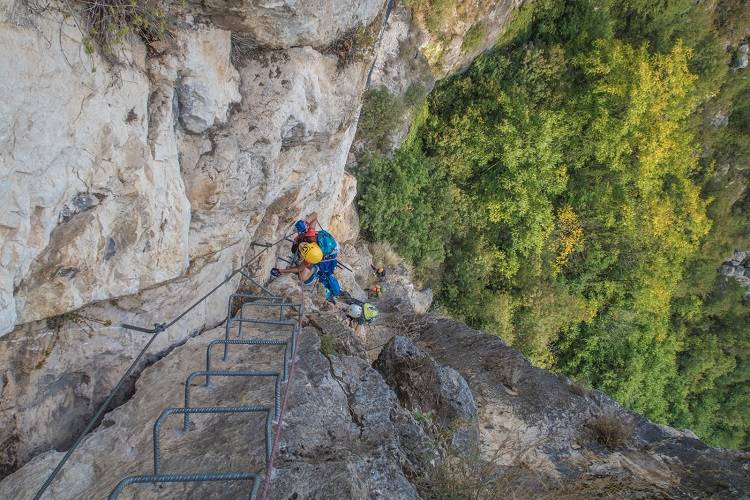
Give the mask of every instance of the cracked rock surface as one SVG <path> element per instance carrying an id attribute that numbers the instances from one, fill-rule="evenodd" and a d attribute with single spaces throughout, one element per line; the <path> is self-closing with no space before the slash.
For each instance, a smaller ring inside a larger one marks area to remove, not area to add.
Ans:
<path id="1" fill-rule="evenodd" d="M 270 498 L 418 498 L 414 485 L 406 478 L 404 471 L 423 467 L 423 462 L 433 458 L 427 437 L 408 412 L 400 407 L 394 394 L 377 371 L 360 358 L 345 356 L 325 357 L 319 350 L 318 330 L 310 327 L 301 330 L 297 364 L 291 387 Z M 154 421 L 165 407 L 182 407 L 185 377 L 193 371 L 204 369 L 207 343 L 224 335 L 224 328 L 216 328 L 191 339 L 142 372 L 133 399 L 106 415 L 99 428 L 88 436 L 53 485 L 49 499 L 105 498 L 120 479 L 128 475 L 150 473 L 153 466 L 151 430 Z M 162 472 L 183 473 L 202 471 L 264 471 L 263 416 L 236 416 L 196 415 L 192 417 L 189 432 L 181 432 L 182 417 L 169 416 L 161 431 Z M 203 387 L 204 379 L 198 377 L 191 387 L 191 406 L 258 404 L 273 406 L 273 382 L 214 376 L 210 388 Z M 129 486 L 119 498 L 225 498 L 247 494 L 248 482 L 226 483 L 145 485 Z M 35 491 L 63 454 L 51 452 L 39 456 L 0 483 L 0 498 L 31 499 Z M 282 347 L 250 348 L 231 345 L 228 362 L 221 362 L 221 349 L 213 350 L 212 369 L 281 370 Z M 265 332 L 243 328 L 244 337 L 286 339 L 286 334 L 270 330 Z"/>
<path id="2" fill-rule="evenodd" d="M 536 476 L 570 480 L 581 484 L 606 477 L 612 487 L 622 480 L 635 481 L 643 491 L 627 490 L 621 494 L 650 497 L 679 498 L 743 498 L 750 495 L 750 453 L 709 447 L 690 433 L 655 424 L 621 407 L 614 401 L 598 392 L 575 387 L 566 378 L 532 366 L 524 356 L 498 338 L 472 329 L 457 321 L 438 318 L 422 329 L 415 344 L 432 356 L 437 363 L 453 368 L 465 378 L 476 400 L 480 433 L 480 448 L 482 457 L 499 465 L 531 467 Z M 590 428 L 591 419 L 603 414 L 615 415 L 618 420 L 630 420 L 634 432 L 627 446 L 609 450 L 593 437 Z"/>

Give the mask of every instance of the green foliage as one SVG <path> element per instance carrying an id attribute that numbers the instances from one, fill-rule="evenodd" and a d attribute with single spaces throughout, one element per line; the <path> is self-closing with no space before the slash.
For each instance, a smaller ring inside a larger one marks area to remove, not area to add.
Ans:
<path id="1" fill-rule="evenodd" d="M 504 32 L 499 36 L 496 42 L 496 47 L 503 47 L 527 31 L 532 24 L 534 11 L 534 0 L 525 0 L 512 15 L 510 21 L 507 25 Z"/>
<path id="2" fill-rule="evenodd" d="M 336 354 L 336 345 L 335 336 L 328 334 L 322 334 L 320 337 L 320 349 L 321 353 L 327 356 L 331 355 Z"/>
<path id="3" fill-rule="evenodd" d="M 419 408 L 415 408 L 412 413 L 415 421 L 424 427 L 430 428 L 433 424 L 434 416 L 432 411 L 422 412 Z"/>
<path id="4" fill-rule="evenodd" d="M 116 50 L 130 34 L 134 34 L 147 41 L 162 39 L 168 32 L 167 10 L 161 2 L 148 2 L 144 0 L 76 0 L 71 4 L 72 14 L 81 21 L 77 24 L 83 31 L 84 38 L 83 43 L 86 54 L 93 54 L 98 46 L 102 55 L 107 58 L 112 58 Z"/>
<path id="5" fill-rule="evenodd" d="M 542 0 L 524 3 L 494 49 L 478 58 L 466 72 L 440 83 L 416 114 L 408 139 L 392 159 L 368 158 L 360 174 L 362 222 L 369 236 L 390 241 L 422 274 L 431 276 L 441 308 L 474 326 L 498 333 L 524 351 L 538 365 L 556 369 L 657 420 L 691 428 L 711 442 L 725 446 L 749 447 L 750 310 L 741 300 L 741 290 L 717 278 L 716 268 L 734 249 L 750 247 L 750 196 L 746 192 L 750 138 L 750 84 L 744 73 L 728 71 L 730 55 L 724 50 L 721 26 L 744 24 L 740 9 L 730 20 L 724 12 L 691 0 L 646 1 Z M 721 113 L 730 117 L 725 128 L 710 125 Z M 736 9 L 740 0 L 722 0 L 721 4 Z"/>
<path id="6" fill-rule="evenodd" d="M 750 414 L 746 411 L 750 404 L 750 347 L 747 341 L 750 336 L 750 308 L 742 302 L 743 289 L 732 280 L 716 277 L 716 285 L 702 303 L 697 303 L 693 315 L 683 314 L 678 323 L 686 335 L 686 348 L 679 356 L 681 377 L 674 381 L 673 388 L 675 395 L 671 403 L 676 425 L 690 428 L 713 443 L 729 447 L 748 447 L 750 443 Z"/>
<path id="7" fill-rule="evenodd" d="M 425 86 L 421 83 L 415 82 L 410 85 L 405 92 L 403 97 L 403 101 L 407 106 L 414 107 L 419 106 L 423 103 L 427 93 Z"/>
<path id="8" fill-rule="evenodd" d="M 422 268 L 432 268 L 443 259 L 444 246 L 442 236 L 448 220 L 452 217 L 451 208 L 452 202 L 449 182 L 433 163 L 426 159 L 418 147 L 401 148 L 392 160 L 372 156 L 363 158 L 360 163 L 359 180 L 361 194 L 359 204 L 362 210 L 367 216 L 361 225 L 372 241 L 384 239 L 393 243 L 402 255 Z"/>
<path id="9" fill-rule="evenodd" d="M 396 128 L 400 125 L 403 114 L 403 105 L 398 96 L 392 94 L 383 87 L 366 90 L 363 100 L 362 111 L 360 115 L 357 134 L 359 139 L 364 141 L 368 150 L 382 153 L 391 148 L 392 136 Z"/>
<path id="10" fill-rule="evenodd" d="M 426 26 L 431 32 L 436 34 L 440 32 L 446 20 L 455 10 L 457 4 L 457 0 L 406 0 L 406 4 L 411 8 L 413 13 L 422 18 Z"/>
<path id="11" fill-rule="evenodd" d="M 469 30 L 464 35 L 461 49 L 463 53 L 470 53 L 478 49 L 487 32 L 486 26 L 481 21 L 471 26 Z"/>

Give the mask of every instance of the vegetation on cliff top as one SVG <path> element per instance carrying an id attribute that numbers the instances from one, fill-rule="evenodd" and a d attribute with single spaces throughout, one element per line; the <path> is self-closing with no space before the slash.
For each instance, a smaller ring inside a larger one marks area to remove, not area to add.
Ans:
<path id="1" fill-rule="evenodd" d="M 741 11 L 741 0 L 721 0 L 716 10 L 691 0 L 671 0 L 658 5 L 637 0 L 623 2 L 540 0 L 526 9 L 493 50 L 480 57 L 466 72 L 440 83 L 417 115 L 409 136 L 391 159 L 381 155 L 387 136 L 360 161 L 362 225 L 372 239 L 389 239 L 438 293 L 439 306 L 473 326 L 497 333 L 524 351 L 536 364 L 562 372 L 603 391 L 654 420 L 691 428 L 714 445 L 750 447 L 750 307 L 742 303 L 742 289 L 716 275 L 717 266 L 735 249 L 749 246 L 747 178 L 746 162 L 750 152 L 750 83 L 746 71 L 730 71 L 731 54 L 722 47 L 748 32 L 748 16 L 726 14 Z M 725 127 L 711 125 L 721 113 L 729 117 Z M 379 105 L 387 108 L 388 98 L 380 95 Z"/>

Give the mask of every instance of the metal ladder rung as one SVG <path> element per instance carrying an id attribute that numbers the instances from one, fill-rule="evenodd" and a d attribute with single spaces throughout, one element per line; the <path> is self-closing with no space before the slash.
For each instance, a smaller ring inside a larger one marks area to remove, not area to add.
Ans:
<path id="1" fill-rule="evenodd" d="M 265 324 L 269 325 L 286 326 L 295 327 L 297 322 L 291 321 L 267 320 L 256 319 L 240 318 L 234 318 L 230 320 L 231 322 L 246 323 Z"/>
<path id="2" fill-rule="evenodd" d="M 255 500 L 261 483 L 259 474 L 250 472 L 208 472 L 204 473 L 184 474 L 163 474 L 147 475 L 129 476 L 120 481 L 109 496 L 107 500 L 115 500 L 127 485 L 136 484 L 163 482 L 196 482 L 219 481 L 232 481 L 253 480 L 253 486 L 250 495 L 250 500 Z"/>
<path id="3" fill-rule="evenodd" d="M 285 302 L 276 303 L 270 302 L 244 302 L 241 307 L 249 306 L 268 307 L 282 307 L 280 308 L 289 307 L 299 307 L 302 305 L 297 303 Z"/>
<path id="4" fill-rule="evenodd" d="M 206 356 L 206 371 L 211 371 L 211 350 L 214 345 L 223 344 L 224 346 L 224 353 L 221 361 L 226 361 L 227 357 L 227 351 L 228 345 L 249 345 L 272 346 L 284 346 L 283 375 L 283 382 L 287 381 L 288 350 L 289 340 L 265 339 L 217 339 L 210 342 L 207 347 Z M 208 375 L 207 377 L 206 385 L 208 385 Z"/>
<path id="5" fill-rule="evenodd" d="M 166 418 L 171 415 L 178 414 L 183 414 L 186 418 L 191 414 L 220 414 L 243 413 L 266 413 L 266 426 L 265 439 L 266 461 L 270 460 L 271 430 L 272 423 L 270 417 L 271 408 L 267 406 L 255 405 L 245 405 L 247 406 L 224 407 L 193 407 L 177 408 L 175 407 L 164 409 L 153 425 L 153 445 L 154 475 L 160 474 L 161 457 L 160 440 L 160 428 Z"/>
<path id="6" fill-rule="evenodd" d="M 274 406 L 274 419 L 278 418 L 281 393 L 281 375 L 279 372 L 261 371 L 237 371 L 223 370 L 211 371 L 202 370 L 193 372 L 186 378 L 184 392 L 184 410 L 190 410 L 190 389 L 192 386 L 192 381 L 195 377 L 206 376 L 206 384 L 208 386 L 209 378 L 213 376 L 224 377 L 246 377 L 250 378 L 255 377 L 275 377 Z M 183 431 L 187 431 L 189 420 L 190 411 L 184 411 L 184 418 Z"/>
<path id="7" fill-rule="evenodd" d="M 237 298 L 244 298 L 269 301 L 284 301 L 285 299 L 284 297 L 274 296 L 261 295 L 248 293 L 238 293 L 230 294 L 230 300 Z"/>

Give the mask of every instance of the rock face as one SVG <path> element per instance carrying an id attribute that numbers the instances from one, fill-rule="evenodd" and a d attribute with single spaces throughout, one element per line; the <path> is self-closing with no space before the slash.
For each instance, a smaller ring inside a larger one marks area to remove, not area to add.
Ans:
<path id="1" fill-rule="evenodd" d="M 182 53 L 183 60 L 178 75 L 177 93 L 179 108 L 179 117 L 184 128 L 190 132 L 199 134 L 214 126 L 226 123 L 228 116 L 229 106 L 240 101 L 239 86 L 239 74 L 230 62 L 231 40 L 231 32 L 212 29 L 200 29 L 195 32 L 182 32 L 178 43 L 183 44 Z"/>
<path id="2" fill-rule="evenodd" d="M 494 0 L 472 4 L 451 6 L 440 25 L 428 27 L 423 12 L 411 8 L 407 2 L 395 2 L 388 18 L 381 41 L 377 50 L 370 82 L 372 86 L 385 86 L 391 93 L 402 95 L 413 85 L 422 85 L 429 91 L 436 80 L 465 68 L 480 53 L 493 45 L 497 39 L 506 29 L 513 14 L 522 2 L 518 0 Z M 481 26 L 481 33 L 475 45 L 468 50 L 463 42 L 472 26 Z"/>
<path id="3" fill-rule="evenodd" d="M 226 29 L 243 33 L 252 38 L 254 43 L 264 47 L 285 49 L 297 46 L 325 47 L 348 31 L 358 27 L 369 25 L 382 10 L 385 0 L 348 0 L 344 3 L 336 0 L 315 0 L 311 1 L 291 0 L 272 1 L 266 0 L 209 0 L 201 3 L 198 12 L 209 17 L 214 24 Z"/>
<path id="4" fill-rule="evenodd" d="M 1 233 L 0 270 L 0 334 L 8 333 L 16 324 L 37 320 L 80 307 L 89 302 L 129 294 L 178 276 L 187 269 L 189 210 L 173 140 L 157 156 L 147 148 L 149 83 L 145 72 L 144 47 L 135 45 L 126 54 L 131 63 L 116 76 L 106 71 L 92 71 L 92 64 L 101 67 L 102 61 L 74 57 L 70 64 L 65 57 L 80 50 L 80 32 L 63 22 L 62 44 L 51 49 L 37 31 L 5 22 L 0 30 L 0 67 L 5 75 L 16 75 L 24 78 L 4 78 L 1 85 L 0 134 L 2 165 L 0 172 Z M 39 20 L 39 27 L 56 40 L 58 23 Z"/>
<path id="5" fill-rule="evenodd" d="M 708 447 L 689 433 L 657 425 L 625 410 L 604 395 L 575 386 L 564 378 L 534 367 L 517 351 L 504 344 L 500 339 L 471 329 L 456 321 L 440 319 L 423 329 L 416 342 L 438 362 L 455 369 L 465 378 L 477 402 L 481 456 L 495 464 L 511 467 L 521 464 L 532 468 L 536 476 L 548 476 L 553 480 L 566 480 L 585 488 L 595 478 L 607 478 L 610 487 L 620 482 L 623 489 L 618 493 L 625 498 L 636 494 L 652 497 L 703 498 L 741 498 L 750 494 L 750 453 Z M 612 449 L 601 444 L 601 437 L 594 432 L 596 419 L 603 415 L 612 415 L 617 423 L 631 423 L 632 435 L 626 445 Z M 575 493 L 584 497 L 599 494 L 578 488 Z M 643 490 L 629 490 L 628 484 L 636 485 Z"/>
<path id="6" fill-rule="evenodd" d="M 745 295 L 746 299 L 750 299 L 750 253 L 746 251 L 738 251 L 740 250 L 734 252 L 731 258 L 724 262 L 719 269 L 720 273 L 728 278 L 731 278 L 735 280 L 741 285 L 748 289 Z"/>
<path id="7" fill-rule="evenodd" d="M 173 37 L 145 48 L 137 39 L 122 45 L 123 64 L 111 67 L 97 55 L 85 55 L 74 20 L 53 10 L 42 18 L 25 11 L 21 3 L 4 4 L 0 14 L 0 69 L 4 77 L 0 85 L 0 285 L 0 476 L 9 473 L 43 450 L 68 444 L 148 338 L 119 328 L 120 322 L 148 326 L 173 318 L 261 249 L 250 243 L 280 240 L 294 220 L 315 209 L 325 225 L 336 215 L 343 236 L 356 238 L 356 217 L 351 206 L 357 185 L 343 170 L 354 131 L 369 62 L 363 59 L 341 66 L 337 58 L 298 44 L 326 45 L 340 33 L 375 19 L 383 2 L 353 2 L 347 7 L 331 4 L 327 13 L 307 4 L 237 4 L 261 32 L 273 33 L 282 25 L 294 33 L 267 45 L 259 44 L 231 62 L 231 34 L 218 23 L 200 23 L 190 16 L 181 17 Z M 152 352 L 155 357 L 205 328 L 216 326 L 225 314 L 222 302 L 240 282 L 236 278 L 218 293 L 216 302 L 201 305 L 160 337 Z M 275 264 L 275 250 L 252 266 L 262 276 Z M 61 424 L 55 428 L 47 424 L 51 415 Z"/>
<path id="8" fill-rule="evenodd" d="M 476 446 L 478 435 L 476 427 L 477 409 L 472 392 L 465 380 L 456 370 L 437 364 L 432 357 L 420 349 L 406 337 L 396 336 L 384 347 L 374 365 L 396 393 L 402 406 L 413 411 L 418 411 L 444 428 L 450 429 L 452 434 L 450 441 L 453 446 L 469 452 Z"/>
<path id="9" fill-rule="evenodd" d="M 476 419 L 476 407 L 473 396 L 465 380 L 452 368 L 440 366 L 427 354 L 406 337 L 395 336 L 384 348 L 373 366 L 384 375 L 386 381 L 394 388 L 403 406 L 428 412 L 432 411 L 436 413 L 435 417 L 444 425 L 449 425 L 456 419 L 471 421 Z"/>
<path id="10" fill-rule="evenodd" d="M 414 485 L 404 476 L 406 470 L 419 470 L 436 458 L 430 440 L 408 412 L 400 407 L 393 392 L 374 369 L 360 358 L 345 356 L 327 357 L 320 353 L 318 335 L 314 327 L 302 330 L 298 352 L 299 362 L 294 371 L 270 498 L 419 498 Z M 105 498 L 119 481 L 127 475 L 148 473 L 153 466 L 151 432 L 154 420 L 165 407 L 183 405 L 183 383 L 187 374 L 204 366 L 206 347 L 211 340 L 223 337 L 224 329 L 219 327 L 192 339 L 141 373 L 133 399 L 107 415 L 101 428 L 89 435 L 52 487 L 50 499 Z M 260 415 L 233 419 L 197 415 L 192 418 L 189 432 L 182 432 L 179 417 L 168 418 L 161 430 L 162 471 L 174 473 L 202 470 L 249 470 L 264 473 L 263 421 Z M 209 388 L 202 387 L 203 380 L 195 378 L 191 401 L 192 406 L 259 404 L 272 406 L 273 384 L 249 383 L 241 378 L 214 378 Z M 136 498 L 221 498 L 246 496 L 248 483 L 188 483 L 155 487 L 146 485 L 128 487 L 126 494 L 137 494 Z M 53 451 L 40 456 L 0 483 L 0 498 L 30 499 L 62 454 Z M 227 362 L 214 350 L 214 367 L 218 369 L 279 371 L 283 354 L 278 346 L 252 350 L 233 345 Z M 284 333 L 243 329 L 246 337 L 286 339 Z"/>

